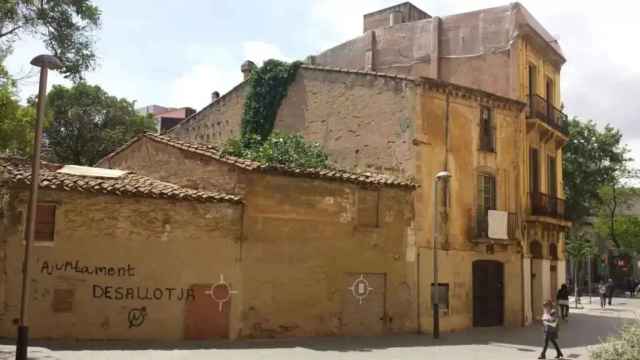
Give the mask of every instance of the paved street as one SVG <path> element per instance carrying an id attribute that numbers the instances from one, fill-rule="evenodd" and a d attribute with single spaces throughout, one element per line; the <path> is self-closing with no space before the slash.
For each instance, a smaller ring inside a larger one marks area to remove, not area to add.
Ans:
<path id="1" fill-rule="evenodd" d="M 440 341 L 434 341 L 428 336 L 407 335 L 369 338 L 312 338 L 281 340 L 259 340 L 215 343 L 181 343 L 174 346 L 149 343 L 137 344 L 106 342 L 77 342 L 69 343 L 53 342 L 39 343 L 37 348 L 31 348 L 30 358 L 42 360 L 67 359 L 76 360 L 123 359 L 169 359 L 173 360 L 190 359 L 222 359 L 229 360 L 266 359 L 311 359 L 400 359 L 405 360 L 420 359 L 441 360 L 472 359 L 535 359 L 539 355 L 542 332 L 539 324 L 525 328 L 513 329 L 491 328 L 474 329 L 456 334 L 445 334 Z M 614 299 L 615 305 L 602 312 L 598 307 L 598 299 L 594 298 L 591 306 L 584 297 L 585 308 L 581 310 L 571 309 L 570 321 L 562 324 L 559 341 L 567 359 L 588 359 L 588 347 L 599 343 L 599 339 L 615 333 L 624 323 L 638 318 L 640 311 L 640 299 Z M 0 347 L 0 359 L 14 359 L 13 342 L 5 340 Z M 556 352 L 551 350 L 546 357 L 553 358 Z"/>

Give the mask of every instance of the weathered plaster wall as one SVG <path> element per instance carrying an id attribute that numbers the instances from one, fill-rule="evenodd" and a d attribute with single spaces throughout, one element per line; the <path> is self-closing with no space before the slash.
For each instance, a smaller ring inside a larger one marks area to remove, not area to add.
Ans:
<path id="1" fill-rule="evenodd" d="M 413 83 L 406 80 L 351 73 L 308 69 L 302 69 L 298 74 L 280 108 L 275 125 L 276 130 L 301 133 L 306 139 L 320 143 L 330 156 L 330 160 L 341 168 L 363 171 L 373 171 L 404 176 L 413 176 L 415 167 L 412 142 L 415 132 L 415 87 Z"/>
<path id="2" fill-rule="evenodd" d="M 313 64 L 323 66 L 328 66 L 340 68 L 359 70 L 365 70 L 367 63 L 366 53 L 372 50 L 374 39 L 374 31 L 368 31 L 363 35 L 336 46 L 321 53 L 313 57 Z"/>
<path id="3" fill-rule="evenodd" d="M 202 155 L 196 154 L 169 146 L 147 138 L 143 137 L 125 150 L 102 162 L 97 166 L 129 170 L 141 174 L 188 188 L 240 194 L 244 191 L 242 183 L 238 182 L 238 174 L 241 170 L 234 166 L 222 163 Z M 212 162 L 216 162 L 216 166 L 211 166 Z"/>
<path id="4" fill-rule="evenodd" d="M 242 210 L 240 205 L 225 203 L 205 203 L 146 199 L 52 191 L 41 191 L 40 200 L 57 204 L 55 240 L 52 244 L 34 244 L 32 255 L 31 280 L 30 333 L 35 338 L 136 339 L 176 340 L 183 338 L 185 306 L 191 299 L 187 292 L 191 285 L 217 283 L 221 274 L 240 292 L 231 299 L 230 333 L 232 337 L 239 332 L 242 301 L 241 277 L 239 271 L 240 239 Z M 0 319 L 2 336 L 15 336 L 15 320 L 19 315 L 19 300 L 23 251 L 22 235 L 24 230 L 27 196 L 28 191 L 16 192 L 3 202 L 2 235 L 2 267 L 5 301 Z M 99 266 L 125 268 L 126 272 L 91 274 L 54 268 L 69 261 L 91 268 Z M 55 289 L 70 290 L 74 292 L 71 311 L 59 313 L 52 310 Z M 130 311 L 146 307 L 146 316 L 140 326 L 130 326 L 129 317 Z M 217 310 L 217 304 L 212 300 L 212 310 Z"/>
<path id="5" fill-rule="evenodd" d="M 240 127 L 244 106 L 245 97 L 248 90 L 247 82 L 242 82 L 221 97 L 181 123 L 171 130 L 170 135 L 186 140 L 203 143 L 208 143 L 220 145 L 224 144 L 228 138 L 240 136 Z"/>
<path id="6" fill-rule="evenodd" d="M 496 246 L 495 254 L 487 254 L 479 247 L 473 251 L 440 251 L 438 255 L 439 272 L 438 283 L 449 283 L 449 294 L 450 308 L 448 312 L 442 311 L 440 321 L 441 331 L 459 331 L 473 326 L 473 262 L 479 260 L 494 260 L 503 264 L 504 325 L 508 327 L 515 327 L 522 326 L 523 303 L 522 291 L 522 260 L 520 254 L 507 250 L 507 246 Z M 421 326 L 422 330 L 427 333 L 431 333 L 433 317 L 430 285 L 433 281 L 432 249 L 421 248 L 420 253 L 420 288 Z"/>
<path id="7" fill-rule="evenodd" d="M 245 198 L 248 205 L 244 221 L 246 238 L 243 249 L 244 289 L 252 289 L 252 296 L 247 298 L 243 318 L 245 329 L 252 336 L 334 335 L 343 333 L 344 319 L 342 315 L 345 297 L 352 297 L 351 291 L 345 284 L 346 273 L 367 273 L 386 274 L 386 289 L 374 288 L 373 292 L 384 292 L 384 322 L 385 332 L 408 332 L 416 330 L 416 315 L 415 262 L 406 260 L 409 227 L 412 219 L 411 192 L 385 188 L 380 191 L 378 227 L 363 227 L 358 225 L 357 202 L 359 188 L 353 185 L 279 176 L 255 174 L 251 177 Z M 374 316 L 377 322 L 380 314 L 360 314 L 364 316 Z M 362 329 L 360 334 L 366 334 L 369 329 Z"/>

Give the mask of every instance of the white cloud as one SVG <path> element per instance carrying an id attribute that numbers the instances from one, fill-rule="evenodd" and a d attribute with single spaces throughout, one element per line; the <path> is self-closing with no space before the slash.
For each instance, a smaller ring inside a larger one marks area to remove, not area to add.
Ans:
<path id="1" fill-rule="evenodd" d="M 170 89 L 168 106 L 191 106 L 199 109 L 210 103 L 211 93 L 216 90 L 221 94 L 225 93 L 242 80 L 242 74 L 240 68 L 243 61 L 249 59 L 259 65 L 265 60 L 273 58 L 286 61 L 290 60 L 278 47 L 272 44 L 260 41 L 248 41 L 241 44 L 241 55 L 220 49 L 207 47 L 200 44 L 192 44 L 187 47 L 184 55 L 187 62 L 192 64 L 188 70 L 180 74 L 174 81 Z"/>
<path id="2" fill-rule="evenodd" d="M 273 44 L 267 43 L 260 41 L 247 41 L 242 44 L 243 54 L 245 60 L 251 60 L 259 66 L 266 60 L 270 59 L 274 59 L 286 61 L 291 61 L 288 57 L 284 55 L 280 48 Z"/>

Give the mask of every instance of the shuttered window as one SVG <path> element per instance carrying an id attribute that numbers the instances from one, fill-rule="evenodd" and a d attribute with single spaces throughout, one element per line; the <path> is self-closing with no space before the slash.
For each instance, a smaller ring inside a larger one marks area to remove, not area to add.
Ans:
<path id="1" fill-rule="evenodd" d="M 35 237 L 35 241 L 49 242 L 54 241 L 55 224 L 56 204 L 50 204 L 38 203 L 36 212 Z"/>
<path id="2" fill-rule="evenodd" d="M 482 237 L 488 237 L 488 210 L 496 210 L 496 190 L 495 177 L 488 174 L 480 174 L 478 177 L 478 197 L 477 220 L 477 236 Z"/>
<path id="3" fill-rule="evenodd" d="M 532 147 L 529 152 L 529 170 L 530 192 L 533 193 L 539 193 L 540 189 L 540 182 L 539 161 L 538 150 Z"/>
<path id="4" fill-rule="evenodd" d="M 548 185 L 548 193 L 554 197 L 557 193 L 557 184 L 556 165 L 556 161 L 555 157 L 549 156 L 548 159 L 547 165 L 548 169 L 547 170 L 548 178 L 547 183 L 548 181 L 547 187 Z"/>
<path id="5" fill-rule="evenodd" d="M 481 107 L 480 128 L 480 150 L 485 151 L 491 152 L 495 151 L 495 130 L 493 125 L 492 116 L 492 110 L 488 107 Z"/>

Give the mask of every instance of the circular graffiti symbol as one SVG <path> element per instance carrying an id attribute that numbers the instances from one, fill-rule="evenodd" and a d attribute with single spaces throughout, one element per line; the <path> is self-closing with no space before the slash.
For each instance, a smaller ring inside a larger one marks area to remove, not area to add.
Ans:
<path id="1" fill-rule="evenodd" d="M 365 279 L 362 273 L 359 278 L 355 280 L 351 287 L 348 288 L 352 293 L 354 297 L 358 299 L 361 305 L 363 301 L 373 289 L 369 284 L 367 280 Z"/>
<path id="2" fill-rule="evenodd" d="M 209 290 L 205 292 L 207 294 L 215 301 L 219 304 L 219 311 L 222 312 L 223 304 L 229 301 L 231 297 L 231 295 L 237 293 L 237 291 L 233 291 L 228 283 L 226 283 L 222 274 L 221 273 L 219 282 L 211 286 Z"/>
<path id="3" fill-rule="evenodd" d="M 144 307 L 138 308 L 133 308 L 129 311 L 128 316 L 129 329 L 130 328 L 137 327 L 141 326 L 144 322 L 147 314 L 146 307 L 142 306 Z"/>

